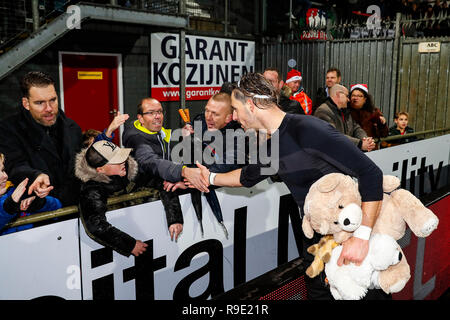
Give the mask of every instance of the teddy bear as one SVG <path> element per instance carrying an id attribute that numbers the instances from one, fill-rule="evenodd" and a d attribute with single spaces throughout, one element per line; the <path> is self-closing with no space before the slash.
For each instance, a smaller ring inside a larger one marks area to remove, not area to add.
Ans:
<path id="1" fill-rule="evenodd" d="M 307 248 L 307 252 L 315 256 L 314 260 L 311 264 L 306 270 L 306 274 L 311 278 L 313 278 L 319 274 L 324 270 L 325 263 L 326 263 L 330 260 L 332 251 L 338 244 L 334 239 L 332 235 L 327 235 L 322 237 L 319 243 L 313 245 Z"/>
<path id="2" fill-rule="evenodd" d="M 363 262 L 358 266 L 352 263 L 346 265 L 338 266 L 337 262 L 342 250 L 342 246 L 340 245 L 333 249 L 329 260 L 325 267 L 325 271 L 330 288 L 330 292 L 336 300 L 357 300 L 361 299 L 366 295 L 368 288 L 374 286 L 379 272 L 388 268 L 389 266 L 398 264 L 402 260 L 402 255 L 400 247 L 394 238 L 385 234 L 372 234 L 369 240 L 369 250 L 367 255 Z"/>
<path id="3" fill-rule="evenodd" d="M 314 231 L 323 235 L 332 235 L 337 243 L 341 243 L 351 237 L 353 232 L 358 228 L 362 220 L 361 199 L 358 189 L 358 184 L 352 177 L 339 173 L 330 173 L 317 180 L 310 188 L 305 200 L 302 227 L 304 233 L 307 238 L 313 238 Z M 439 221 L 432 211 L 427 208 L 410 192 L 400 187 L 400 180 L 394 176 L 384 175 L 383 180 L 383 190 L 384 194 L 380 212 L 371 234 L 379 233 L 388 235 L 397 240 L 402 238 L 408 226 L 417 237 L 427 237 L 438 225 Z M 380 272 L 374 284 L 374 288 L 380 288 L 387 293 L 400 292 L 410 277 L 410 268 L 403 253 L 401 262 Z"/>

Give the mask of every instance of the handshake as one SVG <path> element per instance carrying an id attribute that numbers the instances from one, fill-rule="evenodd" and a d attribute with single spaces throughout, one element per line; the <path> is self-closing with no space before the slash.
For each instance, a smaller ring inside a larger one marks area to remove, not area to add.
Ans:
<path id="1" fill-rule="evenodd" d="M 182 172 L 183 181 L 179 181 L 174 183 L 166 181 L 162 184 L 165 191 L 174 191 L 178 189 L 182 189 L 193 188 L 200 190 L 199 191 L 209 193 L 210 180 L 209 182 L 210 173 L 209 169 L 202 165 L 197 161 L 196 164 L 198 168 L 183 167 Z"/>

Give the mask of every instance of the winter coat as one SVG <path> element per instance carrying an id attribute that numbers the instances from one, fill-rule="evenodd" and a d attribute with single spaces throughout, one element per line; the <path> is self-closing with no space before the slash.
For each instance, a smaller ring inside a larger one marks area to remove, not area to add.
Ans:
<path id="1" fill-rule="evenodd" d="M 129 256 L 134 248 L 136 243 L 136 239 L 111 225 L 107 220 L 105 215 L 107 210 L 107 199 L 112 196 L 116 196 L 128 192 L 127 187 L 131 181 L 135 180 L 138 170 L 138 166 L 135 160 L 130 156 L 127 161 L 127 177 L 110 176 L 100 173 L 88 165 L 85 156 L 87 149 L 83 149 L 76 157 L 75 170 L 75 176 L 81 180 L 80 198 L 79 205 L 80 218 L 87 234 L 95 241 L 114 250 L 123 255 Z"/>
<path id="2" fill-rule="evenodd" d="M 148 175 L 159 177 L 164 180 L 171 182 L 177 182 L 182 180 L 182 169 L 183 165 L 172 162 L 170 157 L 171 147 L 170 139 L 171 137 L 171 130 L 169 129 L 162 128 L 160 132 L 152 132 L 143 127 L 137 119 L 133 124 L 133 125 L 125 129 L 122 138 L 123 143 L 126 148 L 133 148 L 132 155 L 139 164 L 140 170 Z"/>
<path id="3" fill-rule="evenodd" d="M 149 180 L 145 175 L 140 172 L 137 162 L 130 156 L 127 161 L 127 177 L 111 176 L 107 176 L 98 172 L 87 164 L 85 157 L 86 149 L 83 149 L 76 157 L 75 174 L 82 182 L 81 186 L 79 207 L 80 217 L 87 234 L 94 240 L 104 245 L 109 247 L 123 255 L 129 256 L 136 243 L 135 239 L 129 235 L 108 223 L 105 216 L 107 209 L 107 199 L 109 197 L 131 192 L 142 186 L 153 187 L 158 188 L 161 200 L 165 210 L 166 215 L 167 225 L 169 226 L 175 223 L 184 223 L 183 219 L 180 202 L 177 194 L 173 192 L 167 192 L 162 189 L 162 180 L 157 178 Z"/>
<path id="4" fill-rule="evenodd" d="M 17 203 L 12 200 L 12 194 L 16 187 L 11 187 L 7 189 L 6 193 L 0 196 L 0 235 L 8 234 L 13 232 L 20 231 L 27 229 L 32 228 L 33 224 L 28 224 L 10 228 L 3 230 L 4 226 L 13 220 L 20 216 L 20 217 L 27 216 L 31 214 L 49 211 L 53 211 L 61 208 L 62 206 L 60 201 L 54 197 L 48 196 L 44 198 L 40 198 L 36 197 L 28 208 L 27 212 L 22 212 L 20 209 L 20 203 L 21 202 Z"/>
<path id="5" fill-rule="evenodd" d="M 335 103 L 329 97 L 324 103 L 318 107 L 313 115 L 329 123 L 333 126 L 340 132 L 346 135 L 356 146 L 360 147 L 362 142 L 361 138 L 367 137 L 367 135 L 363 129 L 357 124 L 351 116 L 349 108 L 339 109 Z"/>
<path id="6" fill-rule="evenodd" d="M 370 112 L 366 110 L 360 109 L 354 109 L 350 108 L 352 117 L 361 127 L 365 131 L 369 137 L 376 138 L 382 138 L 388 136 L 389 129 L 387 125 L 387 122 L 384 124 L 381 123 L 380 116 L 384 116 L 378 108 L 375 108 L 373 112 Z"/>
<path id="7" fill-rule="evenodd" d="M 16 185 L 28 177 L 31 184 L 39 174 L 44 173 L 49 176 L 51 184 L 54 188 L 49 195 L 59 199 L 63 206 L 74 205 L 78 203 L 79 183 L 74 175 L 74 157 L 80 151 L 82 143 L 82 135 L 80 127 L 72 120 L 66 117 L 63 111 L 59 109 L 59 114 L 55 125 L 50 128 L 46 128 L 37 123 L 32 117 L 29 111 L 22 107 L 18 112 L 0 122 L 0 150 L 6 157 L 5 168 L 11 181 Z M 51 137 L 45 130 L 52 129 L 59 139 L 60 145 L 56 147 Z"/>
<path id="8" fill-rule="evenodd" d="M 315 111 L 321 104 L 325 103 L 328 98 L 327 87 L 322 87 L 317 90 L 313 105 L 313 113 L 314 115 Z"/>
<path id="9" fill-rule="evenodd" d="M 384 146 L 393 146 L 406 143 L 417 141 L 417 137 L 416 136 L 412 136 L 412 137 L 403 138 L 387 141 L 387 145 L 385 144 Z M 389 134 L 387 135 L 392 136 L 401 135 L 401 131 L 397 129 L 397 124 L 389 128 Z M 406 126 L 404 134 L 407 134 L 414 133 L 414 129 L 410 128 L 412 127 Z"/>
<path id="10" fill-rule="evenodd" d="M 292 100 L 288 97 L 281 93 L 279 99 L 279 105 L 284 112 L 294 114 L 305 114 L 305 113 L 299 102 L 295 100 Z"/>

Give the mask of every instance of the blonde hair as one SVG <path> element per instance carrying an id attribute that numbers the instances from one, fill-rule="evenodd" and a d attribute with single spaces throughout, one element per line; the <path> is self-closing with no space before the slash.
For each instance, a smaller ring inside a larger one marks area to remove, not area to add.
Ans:
<path id="1" fill-rule="evenodd" d="M 401 116 L 399 115 L 404 115 L 408 118 L 406 119 L 409 119 L 409 115 L 408 112 L 404 111 L 399 111 L 401 112 L 397 112 L 394 116 L 394 119 L 397 119 Z"/>

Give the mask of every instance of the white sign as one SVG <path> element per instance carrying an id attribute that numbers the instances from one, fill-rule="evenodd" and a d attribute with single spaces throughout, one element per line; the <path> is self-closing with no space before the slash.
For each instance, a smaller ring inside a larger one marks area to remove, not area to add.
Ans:
<path id="1" fill-rule="evenodd" d="M 440 52 L 440 42 L 420 42 L 418 48 L 419 53 L 435 53 Z"/>
<path id="2" fill-rule="evenodd" d="M 254 71 L 255 57 L 255 43 L 251 41 L 207 37 L 201 36 L 186 35 L 185 39 L 186 75 L 186 100 L 206 100 L 219 91 L 224 82 L 237 82 L 242 75 Z M 161 101 L 179 101 L 180 67 L 179 57 L 180 53 L 179 34 L 159 33 L 152 33 L 151 38 L 151 96 Z"/>
<path id="3" fill-rule="evenodd" d="M 125 257 L 111 250 L 106 254 L 102 246 L 89 238 L 85 232 L 81 229 L 81 254 L 83 281 L 83 299 L 95 299 L 108 297 L 116 299 L 162 299 L 167 300 L 200 297 L 206 299 L 235 287 L 234 279 L 236 275 L 242 276 L 242 283 L 250 280 L 277 267 L 279 246 L 287 245 L 288 254 L 285 263 L 299 256 L 292 229 L 283 236 L 284 244 L 278 243 L 278 231 L 279 223 L 289 223 L 289 219 L 280 219 L 280 197 L 289 193 L 285 185 L 279 183 L 271 185 L 265 181 L 250 189 L 238 189 L 222 188 L 216 192 L 221 205 L 225 225 L 229 234 L 228 239 L 211 210 L 203 195 L 202 199 L 204 236 L 202 237 L 197 217 L 191 203 L 191 195 L 184 195 L 180 197 L 184 219 L 183 233 L 177 242 L 171 241 L 162 204 L 158 201 L 108 212 L 107 218 L 113 225 L 148 244 L 147 251 L 143 258 Z M 100 265 L 92 263 L 93 257 L 103 254 L 108 256 Z M 139 267 L 146 272 L 135 273 Z M 295 226 L 300 232 L 301 225 Z M 285 251 L 284 246 L 280 253 Z"/>
<path id="4" fill-rule="evenodd" d="M 0 251 L 2 255 L 0 262 L 0 299 L 32 299 L 44 297 L 55 297 L 73 300 L 81 300 L 81 283 L 78 218 L 4 235 L 0 237 Z"/>

